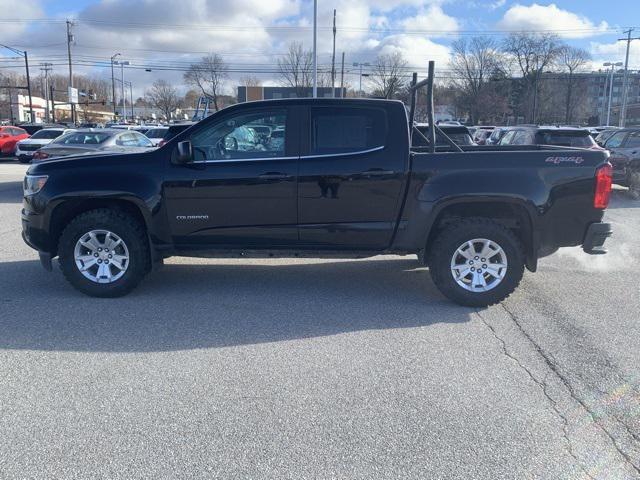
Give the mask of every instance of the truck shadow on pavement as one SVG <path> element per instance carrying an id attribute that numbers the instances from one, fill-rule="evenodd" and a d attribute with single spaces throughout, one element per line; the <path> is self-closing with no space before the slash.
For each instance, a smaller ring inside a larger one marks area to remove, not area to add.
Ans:
<path id="1" fill-rule="evenodd" d="M 0 182 L 0 203 L 22 203 L 23 192 L 22 185 L 22 181 L 15 181 L 13 182 Z"/>
<path id="2" fill-rule="evenodd" d="M 283 262 L 278 265 L 268 262 L 246 264 L 225 262 L 221 264 L 169 264 L 150 275 L 140 287 L 127 297 L 116 299 L 93 299 L 72 290 L 56 267 L 53 274 L 44 272 L 37 261 L 0 263 L 0 349 L 30 349 L 52 351 L 139 352 L 225 347 L 326 336 L 358 331 L 421 327 L 437 323 L 456 323 L 468 321 L 472 310 L 451 304 L 437 291 L 425 269 L 418 269 L 417 261 L 413 258 L 315 263 Z"/>

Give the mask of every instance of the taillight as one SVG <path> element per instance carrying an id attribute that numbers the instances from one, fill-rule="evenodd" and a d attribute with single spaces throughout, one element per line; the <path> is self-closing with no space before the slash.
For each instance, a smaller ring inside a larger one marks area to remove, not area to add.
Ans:
<path id="1" fill-rule="evenodd" d="M 612 188 L 612 165 L 608 163 L 598 169 L 596 173 L 596 184 L 594 200 L 594 207 L 598 209 L 605 209 L 608 207 Z"/>
<path id="2" fill-rule="evenodd" d="M 39 151 L 37 151 L 33 153 L 33 158 L 37 160 L 41 159 L 45 159 L 49 157 L 49 156 L 47 153 Z"/>
<path id="3" fill-rule="evenodd" d="M 167 141 L 163 139 L 163 140 L 160 141 L 158 145 L 158 147 L 160 147 L 164 146 L 167 142 Z"/>

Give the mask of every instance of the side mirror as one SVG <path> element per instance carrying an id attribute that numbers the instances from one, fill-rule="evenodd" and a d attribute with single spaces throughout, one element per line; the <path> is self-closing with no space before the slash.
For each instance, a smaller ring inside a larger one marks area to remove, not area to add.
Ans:
<path id="1" fill-rule="evenodd" d="M 226 136 L 224 139 L 224 146 L 225 150 L 230 151 L 237 151 L 238 149 L 238 142 L 236 138 L 230 136 Z"/>
<path id="2" fill-rule="evenodd" d="M 178 143 L 177 148 L 177 154 L 176 159 L 177 163 L 184 164 L 191 163 L 193 160 L 193 151 L 192 147 L 191 142 L 187 140 L 188 141 L 182 141 Z"/>

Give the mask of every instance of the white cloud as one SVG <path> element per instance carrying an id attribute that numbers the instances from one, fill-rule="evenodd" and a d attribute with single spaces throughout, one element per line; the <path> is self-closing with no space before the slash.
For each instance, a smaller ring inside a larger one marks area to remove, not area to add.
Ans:
<path id="1" fill-rule="evenodd" d="M 73 72 L 100 76 L 110 81 L 109 57 L 117 52 L 137 66 L 152 66 L 152 72 L 133 68 L 125 69 L 126 79 L 134 82 L 134 96 L 142 95 L 154 80 L 162 78 L 184 90 L 180 68 L 184 68 L 207 52 L 221 53 L 234 70 L 261 68 L 274 71 L 278 54 L 286 51 L 289 43 L 295 41 L 302 42 L 307 49 L 311 48 L 312 0 L 142 0 L 94 0 L 90 5 L 55 16 L 59 21 L 74 17 L 76 43 L 72 52 L 76 61 L 105 62 L 107 66 L 76 65 Z M 447 0 L 324 0 L 319 3 L 319 26 L 318 49 L 321 68 L 327 69 L 330 63 L 332 44 L 331 27 L 334 7 L 338 12 L 337 21 L 338 29 L 336 49 L 338 63 L 342 51 L 346 52 L 347 72 L 353 62 L 374 62 L 377 54 L 401 52 L 412 66 L 424 70 L 427 60 L 434 59 L 442 65 L 449 58 L 449 48 L 433 41 L 434 35 L 410 35 L 412 31 L 459 30 L 459 21 L 445 13 L 442 6 Z M 64 74 L 66 50 L 64 24 L 19 24 L 4 27 L 3 38 L 17 45 L 25 44 L 42 46 L 28 50 L 36 63 L 43 61 L 49 56 L 55 59 L 54 72 Z M 15 18 L 38 18 L 46 16 L 40 0 L 16 0 Z M 274 83 L 278 75 L 270 72 L 258 75 L 264 83 Z M 244 73 L 232 72 L 227 91 L 231 89 Z M 173 65 L 172 69 L 162 69 L 162 65 Z"/>
<path id="2" fill-rule="evenodd" d="M 609 29 L 607 22 L 603 21 L 596 25 L 587 17 L 559 8 L 556 4 L 541 5 L 534 3 L 530 6 L 516 5 L 508 9 L 498 24 L 500 28 L 509 31 L 553 31 L 566 38 L 585 38 L 604 33 Z"/>
<path id="3" fill-rule="evenodd" d="M 401 21 L 401 25 L 408 31 L 457 31 L 459 28 L 459 23 L 455 18 L 445 14 L 441 7 L 437 5 L 433 5 L 426 9 L 421 9 L 416 16 L 407 18 Z M 433 33 L 432 37 L 437 36 Z"/>
<path id="4" fill-rule="evenodd" d="M 11 8 L 2 8 L 3 16 L 9 16 L 16 19 L 24 18 L 35 19 L 39 19 L 44 17 L 44 12 L 39 0 L 22 0 L 18 2 L 14 2 L 10 5 L 4 5 Z M 3 43 L 12 43 L 16 41 L 25 44 L 24 37 L 28 27 L 28 23 L 16 22 L 2 24 L 2 29 L 1 33 Z"/>
<path id="5" fill-rule="evenodd" d="M 449 61 L 450 55 L 450 49 L 446 46 L 434 42 L 424 37 L 418 37 L 410 35 L 401 34 L 387 37 L 379 44 L 379 52 L 382 54 L 392 54 L 398 52 L 402 54 L 407 61 L 410 67 L 425 70 L 429 60 L 435 60 L 437 64 L 441 66 Z"/>
<path id="6" fill-rule="evenodd" d="M 625 62 L 626 46 L 626 42 L 601 43 L 597 42 L 590 42 L 590 52 L 593 58 L 593 64 L 595 68 L 603 68 L 601 63 L 608 62 Z M 631 44 L 629 62 L 629 68 L 633 70 L 640 69 L 640 43 L 636 41 Z"/>

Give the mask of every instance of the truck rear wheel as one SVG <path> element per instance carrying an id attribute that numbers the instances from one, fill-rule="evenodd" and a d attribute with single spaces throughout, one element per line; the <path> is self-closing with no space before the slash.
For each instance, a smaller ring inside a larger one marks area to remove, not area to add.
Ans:
<path id="1" fill-rule="evenodd" d="M 70 222 L 61 235 L 58 248 L 60 265 L 65 278 L 78 290 L 93 297 L 117 297 L 125 295 L 135 288 L 144 277 L 149 268 L 149 248 L 144 228 L 139 221 L 125 213 L 109 209 L 97 209 L 80 214 Z"/>
<path id="2" fill-rule="evenodd" d="M 488 219 L 478 218 L 461 220 L 446 227 L 440 232 L 430 250 L 429 261 L 430 273 L 435 284 L 446 297 L 461 305 L 473 307 L 483 307 L 498 303 L 507 298 L 517 287 L 524 274 L 524 256 L 522 247 L 518 239 L 512 231 L 500 224 Z"/>

